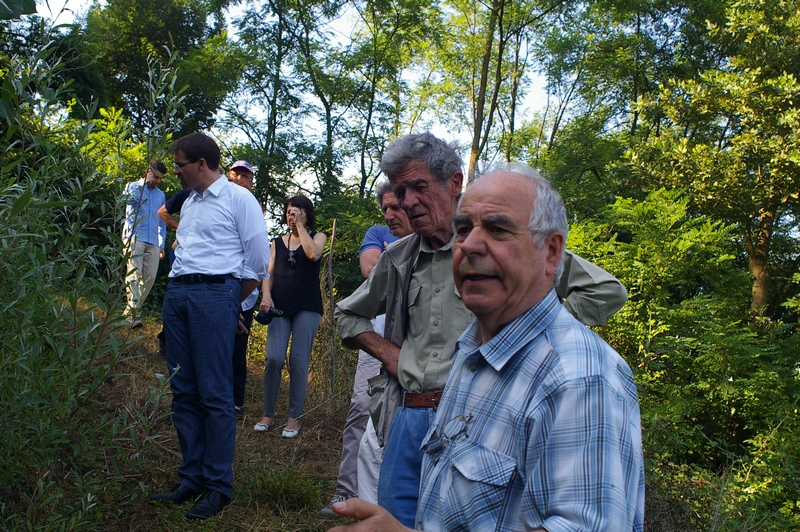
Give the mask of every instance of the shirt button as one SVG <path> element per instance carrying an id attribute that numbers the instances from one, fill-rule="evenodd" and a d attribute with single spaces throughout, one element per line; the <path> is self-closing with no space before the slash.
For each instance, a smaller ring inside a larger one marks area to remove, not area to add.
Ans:
<path id="1" fill-rule="evenodd" d="M 438 326 L 439 323 L 438 320 L 434 320 L 433 324 L 434 326 Z"/>
<path id="2" fill-rule="evenodd" d="M 440 293 L 441 289 L 440 291 L 440 288 L 435 288 L 435 293 L 438 293 L 436 294 Z"/>
<path id="3" fill-rule="evenodd" d="M 433 352 L 432 355 L 434 358 L 437 357 L 438 357 L 438 352 Z"/>
<path id="4" fill-rule="evenodd" d="M 436 262 L 440 262 L 441 258 L 440 256 L 436 256 L 435 260 Z"/>
<path id="5" fill-rule="evenodd" d="M 476 371 L 477 367 L 476 364 L 473 364 L 469 366 L 469 370 L 472 372 Z"/>

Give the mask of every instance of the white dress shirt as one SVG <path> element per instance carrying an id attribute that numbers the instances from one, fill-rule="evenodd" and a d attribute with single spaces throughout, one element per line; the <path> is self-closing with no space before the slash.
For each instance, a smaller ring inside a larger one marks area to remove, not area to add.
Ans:
<path id="1" fill-rule="evenodd" d="M 252 193 L 246 189 L 231 183 L 223 175 L 201 194 L 193 192 L 183 205 L 181 211 L 180 224 L 176 234 L 178 246 L 175 252 L 176 257 L 169 276 L 173 277 L 186 274 L 231 275 L 238 279 L 262 280 L 268 278 L 268 267 L 270 255 L 270 246 L 262 210 Z"/>

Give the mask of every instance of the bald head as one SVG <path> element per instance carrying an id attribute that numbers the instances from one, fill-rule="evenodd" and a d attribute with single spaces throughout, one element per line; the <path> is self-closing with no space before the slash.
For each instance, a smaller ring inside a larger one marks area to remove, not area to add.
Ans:
<path id="1" fill-rule="evenodd" d="M 454 222 L 455 239 L 453 268 L 456 285 L 466 307 L 476 315 L 483 340 L 487 341 L 504 326 L 543 299 L 554 286 L 560 267 L 566 235 L 566 219 L 560 198 L 544 179 L 532 170 L 524 173 L 515 168 L 493 170 L 471 183 L 462 197 Z"/>

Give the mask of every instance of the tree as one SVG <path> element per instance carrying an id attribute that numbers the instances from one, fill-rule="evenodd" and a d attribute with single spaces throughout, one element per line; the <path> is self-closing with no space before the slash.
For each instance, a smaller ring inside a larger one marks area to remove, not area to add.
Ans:
<path id="1" fill-rule="evenodd" d="M 408 83 L 403 80 L 404 71 L 412 65 L 415 56 L 422 51 L 431 33 L 431 19 L 436 11 L 436 6 L 414 0 L 391 2 L 373 0 L 355 5 L 361 24 L 354 29 L 351 45 L 341 52 L 341 59 L 353 81 L 353 97 L 348 104 L 350 134 L 357 146 L 354 152 L 358 158 L 359 180 L 359 192 L 362 196 L 377 177 L 379 160 L 387 143 L 402 133 L 401 125 L 406 104 L 405 94 L 409 88 Z"/>
<path id="2" fill-rule="evenodd" d="M 213 117 L 223 99 L 237 82 L 241 66 L 222 28 L 208 28 L 209 4 L 200 0 L 110 0 L 103 5 L 94 4 L 88 13 L 85 32 L 104 80 L 109 103 L 126 111 L 135 128 L 140 131 L 146 127 L 148 90 L 147 85 L 148 57 L 154 56 L 166 62 L 171 54 L 177 54 L 180 87 L 187 86 L 186 101 L 186 118 L 181 134 L 209 127 L 213 122 Z M 218 11 L 223 6 L 213 6 Z"/>
<path id="3" fill-rule="evenodd" d="M 649 182 L 688 188 L 697 211 L 712 214 L 737 226 L 748 269 L 752 277 L 751 311 L 758 315 L 775 316 L 788 294 L 771 292 L 772 270 L 787 281 L 799 263 L 800 247 L 793 236 L 800 225 L 796 215 L 800 199 L 800 114 L 795 103 L 800 87 L 800 61 L 796 58 L 800 48 L 800 16 L 795 2 L 762 3 L 743 0 L 732 4 L 727 12 L 727 21 L 711 29 L 715 40 L 731 44 L 735 51 L 724 65 L 702 71 L 697 79 L 666 82 L 656 98 L 647 99 L 644 107 L 652 134 L 641 143 L 632 147 L 629 157 L 632 167 Z M 784 235 L 781 244 L 790 246 L 782 253 L 789 263 L 778 264 L 771 258 L 776 235 Z M 792 286 L 784 282 L 782 288 Z"/>
<path id="4" fill-rule="evenodd" d="M 499 154 L 510 155 L 516 123 L 516 111 L 524 95 L 530 30 L 541 18 L 543 10 L 536 2 L 513 2 L 505 0 L 494 0 L 488 4 L 466 0 L 443 3 L 440 36 L 432 42 L 434 49 L 423 59 L 431 75 L 423 82 L 423 90 L 430 98 L 429 103 L 446 123 L 454 128 L 466 127 L 471 133 L 467 172 L 470 178 L 474 175 L 479 160 L 492 160 Z M 456 41 L 444 36 L 459 35 Z"/>

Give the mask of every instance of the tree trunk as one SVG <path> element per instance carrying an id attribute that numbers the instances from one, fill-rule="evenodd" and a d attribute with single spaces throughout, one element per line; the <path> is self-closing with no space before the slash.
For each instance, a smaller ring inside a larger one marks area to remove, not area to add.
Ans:
<path id="1" fill-rule="evenodd" d="M 476 163 L 480 155 L 480 150 L 482 135 L 488 135 L 489 131 L 484 131 L 485 107 L 489 72 L 492 56 L 492 50 L 495 37 L 494 35 L 502 0 L 495 0 L 492 5 L 487 26 L 484 50 L 482 60 L 478 93 L 473 109 L 473 134 L 468 166 L 468 179 L 471 180 L 474 176 Z M 502 56 L 497 59 L 502 62 Z M 496 86 L 494 90 L 499 90 Z"/>
<path id="2" fill-rule="evenodd" d="M 748 268 L 753 277 L 751 311 L 754 315 L 763 315 L 769 303 L 769 293 L 770 275 L 768 269 L 769 250 L 775 217 L 775 209 L 767 208 L 761 212 L 755 232 L 748 239 Z"/>
<path id="3" fill-rule="evenodd" d="M 754 315 L 762 315 L 768 304 L 769 288 L 769 282 L 770 280 L 766 260 L 759 257 L 749 257 L 749 272 L 753 275 L 751 310 Z"/>

